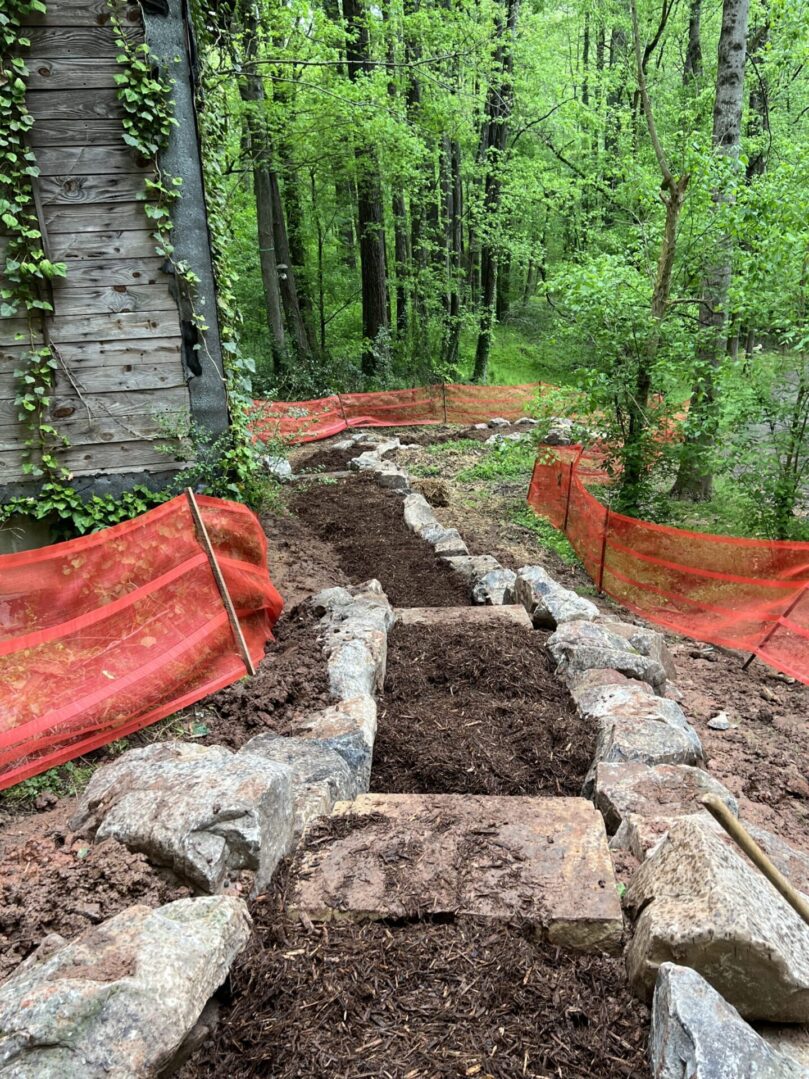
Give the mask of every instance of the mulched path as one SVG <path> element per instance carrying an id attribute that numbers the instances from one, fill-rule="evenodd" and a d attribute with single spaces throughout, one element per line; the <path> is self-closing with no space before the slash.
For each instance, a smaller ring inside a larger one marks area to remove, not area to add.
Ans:
<path id="1" fill-rule="evenodd" d="M 356 479 L 321 484 L 294 493 L 290 501 L 291 509 L 319 539 L 332 545 L 338 557 L 340 568 L 356 584 L 375 577 L 380 581 L 391 603 L 396 606 L 460 606 L 469 604 L 469 588 L 460 576 L 437 560 L 432 548 L 408 529 L 404 522 L 402 496 L 377 486 L 369 476 L 358 475 Z"/>
<path id="2" fill-rule="evenodd" d="M 130 853 L 123 845 L 112 839 L 105 840 L 95 846 L 72 834 L 66 821 L 76 808 L 75 799 L 64 799 L 56 809 L 44 814 L 12 820 L 0 834 L 0 979 L 5 977 L 51 933 L 58 933 L 70 940 L 89 927 L 137 903 L 156 906 L 190 895 L 190 891 L 174 880 L 168 872 L 150 866 L 143 855 Z"/>
<path id="3" fill-rule="evenodd" d="M 309 606 L 302 605 L 285 614 L 276 626 L 275 641 L 270 643 L 254 678 L 246 679 L 222 690 L 204 701 L 204 722 L 208 732 L 200 741 L 205 744 L 238 748 L 252 737 L 269 731 L 284 735 L 294 733 L 303 715 L 333 703 L 329 693 L 326 661 L 318 636 L 318 621 Z"/>
<path id="4" fill-rule="evenodd" d="M 325 927 L 302 923 L 284 913 L 282 883 L 275 892 L 253 902 L 254 936 L 230 972 L 230 995 L 213 1042 L 207 1042 L 180 1074 L 181 1079 L 203 1079 L 215 1074 L 235 1079 L 452 1079 L 476 1076 L 480 1079 L 606 1079 L 647 1077 L 648 1009 L 630 996 L 622 960 L 569 952 L 535 940 L 525 927 L 467 919 L 355 924 L 344 921 Z"/>
<path id="5" fill-rule="evenodd" d="M 576 714 L 566 690 L 556 681 L 543 647 L 547 634 L 514 626 L 409 626 L 398 624 L 390 634 L 385 694 L 381 705 L 370 790 L 394 793 L 461 793 L 499 795 L 578 796 L 594 751 L 594 731 Z"/>

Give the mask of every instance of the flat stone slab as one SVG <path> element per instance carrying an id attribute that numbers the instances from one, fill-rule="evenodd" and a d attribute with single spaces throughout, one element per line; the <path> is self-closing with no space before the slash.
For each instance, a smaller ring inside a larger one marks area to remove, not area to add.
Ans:
<path id="1" fill-rule="evenodd" d="M 594 785 L 594 802 L 604 817 L 608 832 L 614 833 L 626 817 L 632 814 L 647 818 L 683 816 L 703 812 L 699 799 L 707 794 L 715 795 L 722 799 L 734 815 L 738 817 L 738 805 L 731 792 L 705 770 L 686 765 L 659 765 L 652 767 L 636 762 L 614 763 L 602 763 L 597 764 Z"/>
<path id="2" fill-rule="evenodd" d="M 422 624 L 427 625 L 461 625 L 516 624 L 532 631 L 533 625 L 530 617 L 522 605 L 502 605 L 497 606 L 442 607 L 432 608 L 397 608 L 395 614 L 397 622 L 404 625 Z"/>
<path id="3" fill-rule="evenodd" d="M 521 919 L 554 943 L 586 951 L 617 953 L 622 937 L 622 913 L 602 819 L 590 802 L 575 798 L 490 797 L 458 795 L 370 794 L 334 806 L 331 834 L 316 835 L 309 845 L 306 836 L 294 862 L 289 906 L 316 920 L 410 918 L 440 914 L 467 915 L 500 920 Z"/>

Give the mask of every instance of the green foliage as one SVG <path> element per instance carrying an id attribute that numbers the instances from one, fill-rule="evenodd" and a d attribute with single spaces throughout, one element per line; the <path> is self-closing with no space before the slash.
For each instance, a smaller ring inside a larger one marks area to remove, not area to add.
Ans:
<path id="1" fill-rule="evenodd" d="M 22 805 L 33 802 L 36 798 L 45 793 L 51 794 L 57 797 L 74 796 L 80 793 L 87 786 L 94 772 L 94 766 L 80 761 L 70 762 L 23 781 L 0 793 L 0 801 L 10 805 Z"/>
<path id="2" fill-rule="evenodd" d="M 536 453 L 536 446 L 532 439 L 523 438 L 518 441 L 514 440 L 504 441 L 494 444 L 482 460 L 458 473 L 458 482 L 470 482 L 482 480 L 489 482 L 507 482 L 519 480 L 528 480 L 533 469 Z"/>
<path id="3" fill-rule="evenodd" d="M 20 515 L 49 522 L 55 540 L 64 540 L 112 526 L 142 513 L 172 496 L 169 492 L 156 492 L 142 485 L 136 485 L 119 496 L 107 495 L 84 498 L 71 486 L 52 481 L 43 484 L 36 496 L 26 496 L 5 500 L 0 507 L 0 529 L 16 516 Z"/>
<path id="4" fill-rule="evenodd" d="M 580 565 L 579 559 L 564 533 L 554 528 L 546 518 L 538 515 L 526 505 L 522 504 L 514 512 L 512 518 L 514 523 L 528 530 L 536 539 L 541 546 L 557 555 L 561 560 L 570 565 Z"/>

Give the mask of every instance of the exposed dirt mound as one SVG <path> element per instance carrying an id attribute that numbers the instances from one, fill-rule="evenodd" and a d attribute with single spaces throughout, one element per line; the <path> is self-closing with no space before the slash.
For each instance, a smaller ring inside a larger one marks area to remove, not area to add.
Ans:
<path id="1" fill-rule="evenodd" d="M 567 692 L 554 677 L 543 647 L 546 634 L 507 625 L 454 626 L 396 625 L 390 637 L 385 693 L 380 712 L 371 785 L 373 791 L 397 793 L 460 793 L 502 795 L 578 795 L 594 751 L 594 731 L 578 717 Z"/>
<path id="2" fill-rule="evenodd" d="M 95 846 L 57 826 L 41 835 L 28 838 L 20 844 L 6 843 L 0 861 L 0 979 L 5 977 L 51 933 L 57 933 L 71 939 L 87 928 L 137 903 L 156 906 L 190 895 L 189 889 L 173 881 L 168 874 L 149 866 L 144 856 L 131 853 L 117 841 L 108 839 Z M 13 825 L 2 839 L 13 838 Z"/>
<path id="3" fill-rule="evenodd" d="M 213 1044 L 207 1043 L 180 1075 L 187 1079 L 207 1077 L 297 1079 L 439 1079 L 474 1076 L 480 1079 L 519 1079 L 560 1076 L 570 1079 L 608 1079 L 649 1076 L 645 1058 L 649 1011 L 629 995 L 622 960 L 571 953 L 534 941 L 522 927 L 465 920 L 442 922 L 301 925 L 285 916 L 275 895 L 254 904 L 255 934 L 231 972 L 232 999 L 225 1009 Z"/>
<path id="4" fill-rule="evenodd" d="M 292 510 L 322 541 L 331 544 L 338 556 L 340 568 L 356 584 L 374 577 L 380 581 L 391 603 L 397 606 L 446 606 L 469 604 L 469 589 L 460 576 L 437 560 L 432 548 L 408 529 L 404 522 L 401 496 L 378 487 L 370 477 L 360 475 L 334 484 L 321 484 L 295 493 L 291 500 Z"/>
<path id="5" fill-rule="evenodd" d="M 270 643 L 255 677 L 244 680 L 222 690 L 205 701 L 207 736 L 201 740 L 206 744 L 217 744 L 237 748 L 256 735 L 270 731 L 280 734 L 293 733 L 303 715 L 331 704 L 328 686 L 326 661 L 318 636 L 318 621 L 309 606 L 302 605 L 285 614 L 276 626 L 276 640 Z"/>
<path id="6" fill-rule="evenodd" d="M 341 450 L 328 447 L 320 450 L 301 460 L 296 467 L 296 471 L 304 473 L 321 471 L 325 472 L 346 470 L 350 461 L 364 451 L 359 448 L 353 446 L 347 449 Z"/>
<path id="7" fill-rule="evenodd" d="M 271 579 L 283 597 L 288 611 L 309 596 L 327 587 L 349 583 L 347 578 L 340 568 L 337 554 L 299 519 L 291 514 L 283 515 L 265 514 L 260 518 L 268 540 L 268 562 Z"/>

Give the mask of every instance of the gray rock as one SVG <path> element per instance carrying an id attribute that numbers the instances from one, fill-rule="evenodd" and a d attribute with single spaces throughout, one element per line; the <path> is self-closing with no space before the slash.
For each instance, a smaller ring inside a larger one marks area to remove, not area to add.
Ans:
<path id="1" fill-rule="evenodd" d="M 689 968 L 665 961 L 660 967 L 654 993 L 649 1051 L 653 1079 L 806 1079 L 809 1074 L 790 1058 L 774 1050 L 704 978 Z"/>
<path id="2" fill-rule="evenodd" d="M 710 729 L 720 731 L 730 730 L 732 725 L 725 712 L 721 712 L 716 716 L 709 719 L 707 725 Z"/>
<path id="3" fill-rule="evenodd" d="M 605 707 L 603 702 L 612 702 L 612 695 L 604 695 L 601 691 L 610 687 L 623 687 L 634 695 L 655 696 L 654 691 L 647 683 L 631 679 L 616 670 L 593 668 L 576 674 L 568 674 L 565 679 L 572 697 L 583 714 L 589 714 L 593 717 L 603 715 L 609 710 L 609 706 Z"/>
<path id="4" fill-rule="evenodd" d="M 374 471 L 375 482 L 381 487 L 392 490 L 402 494 L 407 494 L 410 490 L 409 478 L 407 472 L 390 462 L 382 461 L 381 466 Z"/>
<path id="5" fill-rule="evenodd" d="M 624 638 L 634 650 L 640 654 L 656 661 L 664 668 L 667 678 L 674 680 L 676 676 L 676 669 L 673 658 L 665 642 L 663 635 L 655 630 L 623 622 L 610 618 L 608 624 L 609 631 Z"/>
<path id="6" fill-rule="evenodd" d="M 514 587 L 516 580 L 516 574 L 510 570 L 502 568 L 490 571 L 476 581 L 472 591 L 472 602 L 481 605 L 497 605 L 510 604 L 514 602 Z"/>
<path id="7" fill-rule="evenodd" d="M 353 799 L 357 793 L 355 776 L 345 759 L 332 748 L 310 738 L 283 736 L 267 733 L 253 738 L 242 747 L 237 755 L 253 755 L 265 760 L 271 760 L 287 767 L 292 775 L 292 789 L 294 808 L 294 838 L 298 838 L 311 820 L 330 813 L 335 802 Z"/>
<path id="8" fill-rule="evenodd" d="M 613 631 L 613 624 L 599 623 L 588 621 L 573 621 L 561 624 L 547 642 L 548 649 L 557 664 L 557 672 L 565 678 L 590 669 L 611 668 L 632 678 L 648 682 L 656 692 L 663 692 L 666 681 L 666 671 L 659 660 L 642 654 L 621 634 Z"/>
<path id="9" fill-rule="evenodd" d="M 134 851 L 143 852 L 152 862 L 170 867 L 176 874 L 206 892 L 217 892 L 222 886 L 229 871 L 244 869 L 255 871 L 257 889 L 267 884 L 280 858 L 290 849 L 293 832 L 292 778 L 289 769 L 277 763 L 231 753 L 223 747 L 166 741 L 127 751 L 111 764 L 98 768 L 81 798 L 70 827 L 101 840 L 112 836 Z"/>
<path id="10" fill-rule="evenodd" d="M 373 697 L 365 696 L 350 700 L 345 700 L 333 706 L 308 715 L 301 723 L 297 733 L 299 737 L 315 739 L 320 744 L 335 751 L 345 760 L 351 771 L 357 793 L 369 790 L 373 749 L 377 726 L 377 709 Z"/>
<path id="11" fill-rule="evenodd" d="M 495 433 L 485 440 L 484 445 L 499 445 L 508 442 L 518 442 L 523 440 L 528 437 L 525 433 L 514 432 L 516 433 L 505 434 Z"/>
<path id="12" fill-rule="evenodd" d="M 510 423 L 508 420 L 501 417 L 493 417 L 488 422 L 488 427 L 492 428 L 496 428 L 509 427 Z"/>
<path id="13" fill-rule="evenodd" d="M 472 587 L 480 579 L 489 573 L 503 568 L 497 560 L 491 555 L 481 555 L 469 556 L 443 556 L 441 560 L 457 572 L 463 575 Z"/>
<path id="14" fill-rule="evenodd" d="M 637 923 L 625 956 L 632 990 L 649 1000 L 660 964 L 676 961 L 699 972 L 747 1020 L 802 1023 L 809 1022 L 809 927 L 768 881 L 732 847 L 693 818 L 685 817 L 671 825 L 667 836 L 636 873 L 625 896 L 626 907 Z"/>
<path id="15" fill-rule="evenodd" d="M 435 516 L 432 506 L 421 493 L 411 493 L 404 498 L 404 517 L 406 525 L 413 531 L 420 536 L 430 529 L 438 529 L 442 527 Z"/>
<path id="16" fill-rule="evenodd" d="M 593 800 L 603 816 L 608 833 L 613 834 L 629 814 L 653 819 L 662 816 L 672 818 L 704 812 L 698 799 L 707 794 L 716 795 L 725 803 L 734 815 L 738 817 L 738 804 L 730 791 L 703 769 L 680 764 L 649 766 L 635 762 L 613 763 L 600 762 L 596 767 Z"/>
<path id="17" fill-rule="evenodd" d="M 487 430 L 489 426 L 487 423 L 475 423 L 472 429 L 477 430 Z"/>
<path id="18" fill-rule="evenodd" d="M 321 613 L 322 641 L 327 663 L 330 691 L 337 700 L 347 700 L 374 694 L 381 690 L 384 679 L 387 653 L 387 634 L 394 621 L 394 613 L 378 581 L 371 581 L 351 589 L 337 588 L 327 589 L 310 599 L 316 613 Z"/>
<path id="19" fill-rule="evenodd" d="M 525 416 L 518 418 L 515 422 L 514 426 L 519 426 L 532 427 L 537 425 L 538 421 L 530 417 Z"/>
<path id="20" fill-rule="evenodd" d="M 522 566 L 517 572 L 515 591 L 516 602 L 521 602 L 531 616 L 535 626 L 540 627 L 554 628 L 567 622 L 578 620 L 591 621 L 598 617 L 599 612 L 596 606 L 573 591 L 565 588 L 552 578 L 542 566 Z"/>
<path id="21" fill-rule="evenodd" d="M 51 936 L 0 986 L 0 1075 L 15 1079 L 131 1079 L 156 1075 L 172 1057 L 198 1019 L 208 999 L 225 980 L 232 962 L 249 939 L 250 921 L 245 903 L 230 896 L 185 899 L 154 909 L 139 904 L 86 931 L 71 943 Z"/>
<path id="22" fill-rule="evenodd" d="M 757 1032 L 774 1051 L 782 1054 L 794 1060 L 803 1070 L 800 1074 L 803 1079 L 809 1079 L 809 1025 L 793 1026 L 795 1025 L 757 1024 L 756 1028 Z"/>
<path id="23" fill-rule="evenodd" d="M 361 453 L 349 462 L 349 469 L 356 471 L 374 471 L 381 467 L 382 462 L 377 453 L 373 450 L 369 450 Z"/>
<path id="24" fill-rule="evenodd" d="M 286 458 L 278 456 L 266 456 L 262 458 L 262 462 L 267 472 L 274 477 L 282 481 L 290 479 L 293 474 L 292 466 Z"/>
<path id="25" fill-rule="evenodd" d="M 459 532 L 455 529 L 446 529 L 442 528 L 438 534 L 430 536 L 429 541 L 433 546 L 435 553 L 438 557 L 449 557 L 468 556 L 469 551 Z"/>

